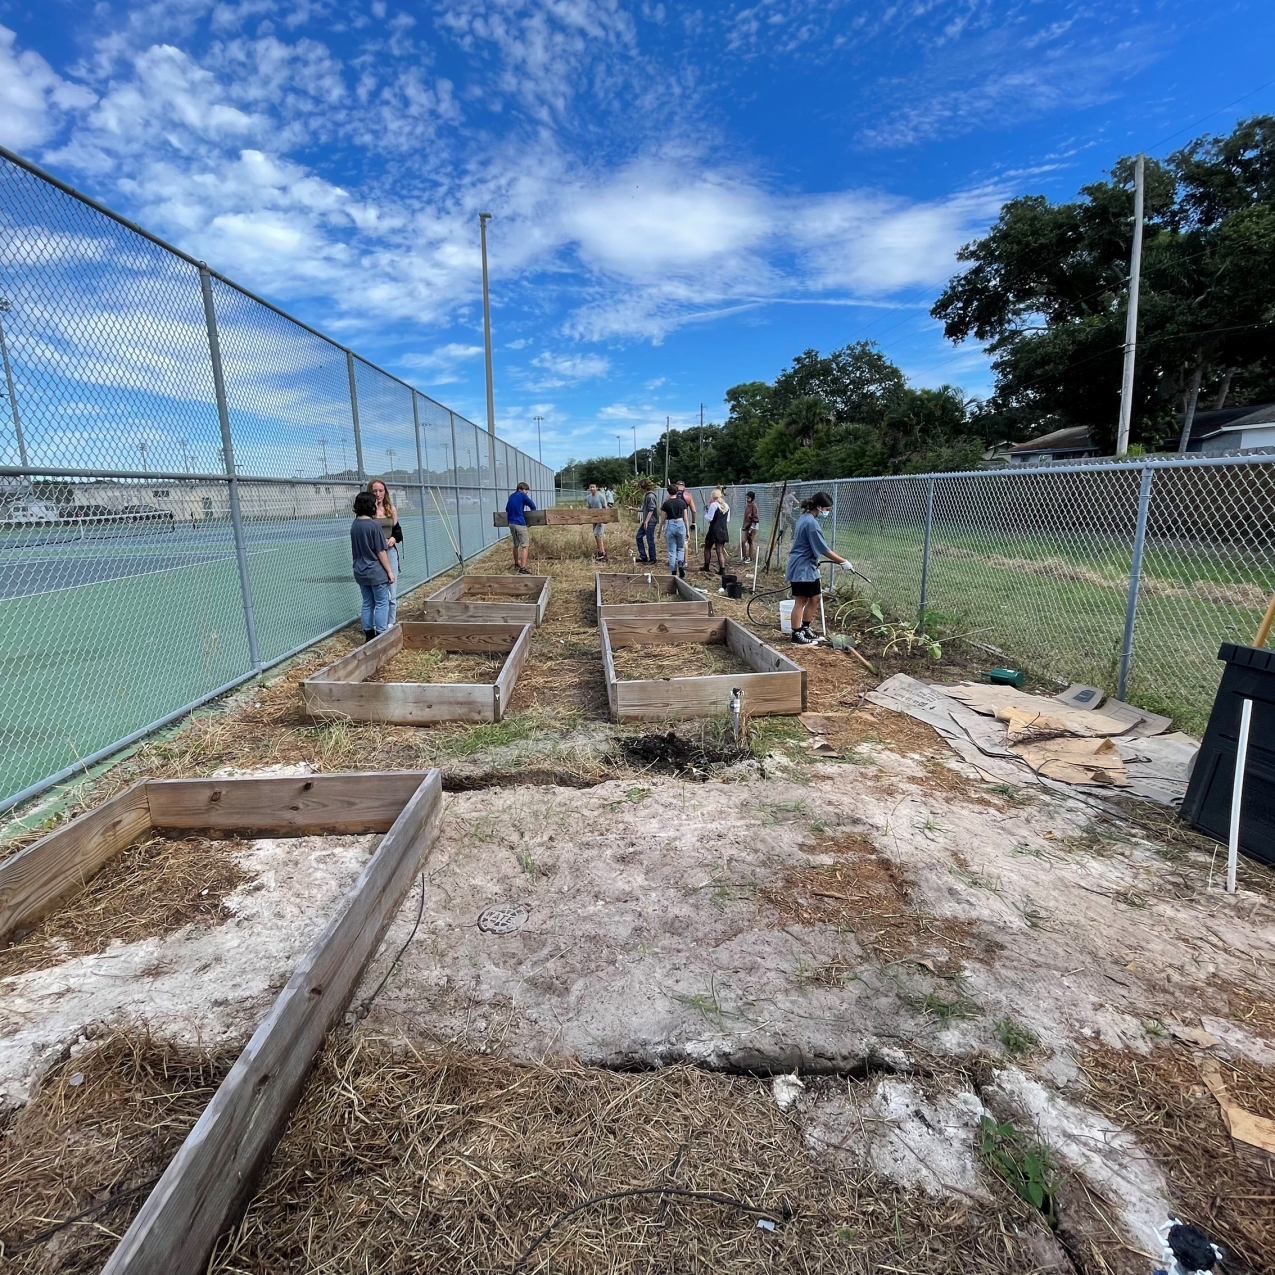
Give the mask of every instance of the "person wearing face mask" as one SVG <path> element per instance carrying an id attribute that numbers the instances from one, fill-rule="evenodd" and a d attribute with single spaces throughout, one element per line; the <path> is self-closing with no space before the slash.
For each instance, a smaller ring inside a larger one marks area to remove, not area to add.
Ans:
<path id="1" fill-rule="evenodd" d="M 832 551 L 825 541 L 820 524 L 830 516 L 833 501 L 826 493 L 818 492 L 801 503 L 802 513 L 795 527 L 785 575 L 794 599 L 791 621 L 793 643 L 807 646 L 817 640 L 811 623 L 817 611 L 821 592 L 820 561 L 826 559 L 850 569 L 847 560 Z"/>

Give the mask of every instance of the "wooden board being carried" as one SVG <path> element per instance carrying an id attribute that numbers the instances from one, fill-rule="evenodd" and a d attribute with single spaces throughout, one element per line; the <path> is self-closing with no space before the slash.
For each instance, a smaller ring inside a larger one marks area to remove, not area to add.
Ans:
<path id="1" fill-rule="evenodd" d="M 529 510 L 523 513 L 527 527 L 554 526 L 573 526 L 614 523 L 619 521 L 618 511 L 614 506 L 603 509 L 590 509 L 549 507 L 545 509 Z M 493 525 L 498 528 L 506 528 L 508 524 L 506 513 L 498 511 L 493 514 Z"/>
<path id="2" fill-rule="evenodd" d="M 550 594 L 551 578 L 547 576 L 491 575 L 465 574 L 453 580 L 429 596 L 422 605 L 421 618 L 427 622 L 481 621 L 504 624 L 537 625 L 543 622 Z M 499 595 L 500 601 L 476 600 L 474 595 Z"/>
<path id="3" fill-rule="evenodd" d="M 674 619 L 618 617 L 600 619 L 599 624 L 611 715 L 618 721 L 713 716 L 727 712 L 733 690 L 740 689 L 745 716 L 798 714 L 806 708 L 806 672 L 801 667 L 761 641 L 733 620 L 718 617 L 680 616 Z M 612 650 L 625 646 L 685 644 L 691 643 L 722 643 L 756 672 L 653 680 L 617 680 Z"/>
<path id="4" fill-rule="evenodd" d="M 307 712 L 313 717 L 417 725 L 441 721 L 500 722 L 517 679 L 530 653 L 531 625 L 497 623 L 438 623 L 403 621 L 300 683 L 301 696 Z M 506 653 L 500 672 L 494 683 L 366 682 L 367 678 L 403 650 Z"/>
<path id="5" fill-rule="evenodd" d="M 651 572 L 634 574 L 622 573 L 595 573 L 595 603 L 599 620 L 610 618 L 671 618 L 679 616 L 708 616 L 712 614 L 712 606 L 705 593 L 695 589 L 683 579 L 667 573 Z M 647 601 L 635 601 L 634 594 L 647 594 Z"/>

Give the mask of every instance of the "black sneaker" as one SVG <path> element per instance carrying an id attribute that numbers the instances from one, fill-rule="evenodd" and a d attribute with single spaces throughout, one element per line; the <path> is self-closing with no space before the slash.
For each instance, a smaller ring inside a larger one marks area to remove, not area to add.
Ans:
<path id="1" fill-rule="evenodd" d="M 678 572 L 679 578 L 685 579 L 686 574 L 686 570 L 684 566 L 679 566 Z"/>
<path id="2" fill-rule="evenodd" d="M 814 635 L 808 633 L 804 628 L 793 631 L 791 640 L 794 644 L 803 645 L 809 645 L 814 643 L 815 639 Z"/>

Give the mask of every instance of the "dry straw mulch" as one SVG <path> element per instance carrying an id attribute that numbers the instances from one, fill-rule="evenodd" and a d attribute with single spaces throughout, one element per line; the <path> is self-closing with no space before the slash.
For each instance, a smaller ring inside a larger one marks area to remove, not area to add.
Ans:
<path id="1" fill-rule="evenodd" d="M 613 661 L 617 680 L 649 680 L 752 673 L 757 671 L 723 643 L 679 643 L 675 644 L 646 644 L 613 648 Z"/>
<path id="2" fill-rule="evenodd" d="M 248 878 L 232 852 L 235 843 L 196 837 L 181 840 L 153 837 L 126 848 L 105 864 L 73 898 L 54 906 L 50 913 L 0 951 L 0 978 L 55 965 L 75 956 L 103 952 L 111 943 L 165 936 L 191 923 L 218 925 L 230 915 L 223 900 Z"/>
<path id="3" fill-rule="evenodd" d="M 98 1271 L 152 1185 L 186 1137 L 234 1059 L 161 1042 L 142 1033 L 110 1035 L 77 1058 L 70 1058 L 51 1071 L 30 1103 L 9 1118 L 0 1131 L 0 1264 L 6 1275 L 78 1275 Z M 78 1220 L 59 1229 L 59 1224 L 83 1214 Z"/>
<path id="4" fill-rule="evenodd" d="M 379 683 L 470 684 L 493 683 L 499 674 L 507 655 L 478 652 L 450 652 L 434 649 L 421 650 L 403 650 L 381 665 L 366 681 Z"/>
<path id="5" fill-rule="evenodd" d="M 1101 1046 L 1089 1050 L 1082 1061 L 1089 1084 L 1084 1101 L 1136 1135 L 1166 1173 L 1174 1200 L 1186 1219 L 1206 1229 L 1214 1241 L 1262 1275 L 1275 1275 L 1275 1158 L 1233 1141 L 1222 1120 L 1218 1104 L 1203 1082 L 1198 1055 L 1176 1043 L 1143 1056 Z M 1219 1062 L 1231 1099 L 1256 1114 L 1275 1119 L 1275 1068 L 1264 1068 L 1245 1061 Z"/>
<path id="6" fill-rule="evenodd" d="M 1042 1223 L 1012 1197 L 987 1210 L 897 1189 L 874 1176 L 832 1168 L 806 1148 L 798 1116 L 778 1110 L 766 1081 L 676 1067 L 635 1075 L 569 1065 L 525 1065 L 457 1052 L 422 1053 L 368 1038 L 332 1046 L 323 1056 L 244 1223 L 224 1243 L 211 1269 L 222 1274 L 291 1271 L 407 1271 L 428 1275 L 529 1271 L 600 1275 L 772 1272 L 1035 1272 L 1029 1236 Z M 651 1193 L 662 1186 L 701 1194 L 695 1198 Z M 759 1219 L 775 1220 L 773 1232 L 758 1228 Z M 737 1201 L 751 1212 L 704 1196 Z"/>

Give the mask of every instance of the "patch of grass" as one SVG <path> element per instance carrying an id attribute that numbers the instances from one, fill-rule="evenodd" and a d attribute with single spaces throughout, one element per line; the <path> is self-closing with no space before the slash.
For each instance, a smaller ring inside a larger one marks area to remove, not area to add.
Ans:
<path id="1" fill-rule="evenodd" d="M 1058 1185 L 1056 1168 L 1045 1147 L 1023 1137 L 1010 1121 L 1000 1123 L 986 1116 L 980 1122 L 979 1151 L 991 1168 L 1026 1202 L 1041 1212 L 1052 1227 L 1057 1223 L 1054 1196 Z"/>
<path id="2" fill-rule="evenodd" d="M 960 1019 L 967 1019 L 976 1015 L 977 1007 L 967 998 L 958 994 L 954 998 L 948 999 L 933 991 L 919 998 L 914 1002 L 917 1008 L 944 1024 Z"/>
<path id="3" fill-rule="evenodd" d="M 989 786 L 989 791 L 1011 804 L 1021 806 L 1030 804 L 1030 800 L 1017 785 L 1007 782 L 1000 782 Z"/>
<path id="4" fill-rule="evenodd" d="M 993 1029 L 996 1036 L 1007 1053 L 1015 1057 L 1028 1053 L 1040 1045 L 1039 1038 L 1031 1029 L 1011 1018 L 1003 1018 L 996 1022 Z"/>
<path id="5" fill-rule="evenodd" d="M 641 787 L 634 787 L 627 790 L 622 797 L 609 803 L 609 808 L 613 810 L 621 808 L 628 804 L 639 804 L 650 795 L 652 789 Z"/>
<path id="6" fill-rule="evenodd" d="M 774 751 L 792 752 L 796 755 L 802 755 L 792 747 L 807 737 L 807 732 L 795 719 L 782 717 L 764 717 L 749 721 L 747 728 L 747 747 L 755 759 L 762 760 Z"/>
<path id="7" fill-rule="evenodd" d="M 986 890 L 998 896 L 1004 895 L 1004 889 L 999 878 L 993 877 L 952 864 L 949 868 L 950 873 L 963 883 L 970 887 Z"/>
<path id="8" fill-rule="evenodd" d="M 800 816 L 806 813 L 806 804 L 804 800 L 798 799 L 790 802 L 758 802 L 755 808 L 761 816 L 762 825 L 772 825 L 793 822 Z"/>
<path id="9" fill-rule="evenodd" d="M 539 708 L 506 715 L 502 721 L 429 732 L 418 744 L 418 752 L 422 763 L 435 764 L 471 757 L 485 751 L 529 740 L 549 731 L 556 736 L 567 734 L 579 724 L 582 715 L 575 711 L 558 714 L 549 714 Z"/>

